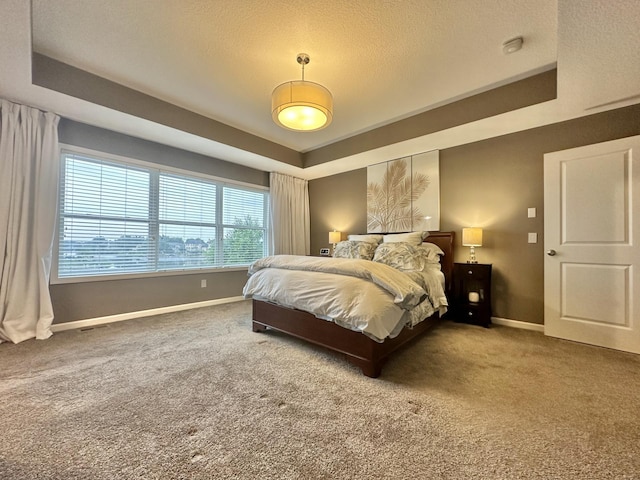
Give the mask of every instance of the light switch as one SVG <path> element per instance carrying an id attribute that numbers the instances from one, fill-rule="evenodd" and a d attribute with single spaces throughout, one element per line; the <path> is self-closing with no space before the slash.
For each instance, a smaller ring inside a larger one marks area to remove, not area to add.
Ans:
<path id="1" fill-rule="evenodd" d="M 537 243 L 537 233 L 533 232 L 529 232 L 528 235 L 528 243 L 533 244 Z"/>
<path id="2" fill-rule="evenodd" d="M 532 208 L 528 208 L 528 218 L 536 218 L 536 208 L 534 207 Z"/>

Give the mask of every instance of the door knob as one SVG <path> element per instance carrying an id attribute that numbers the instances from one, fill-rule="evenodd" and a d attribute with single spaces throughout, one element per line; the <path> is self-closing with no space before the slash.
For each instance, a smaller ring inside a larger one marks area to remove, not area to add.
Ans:
<path id="1" fill-rule="evenodd" d="M 551 249 L 547 251 L 547 255 L 551 256 L 555 256 L 557 252 L 555 250 Z"/>

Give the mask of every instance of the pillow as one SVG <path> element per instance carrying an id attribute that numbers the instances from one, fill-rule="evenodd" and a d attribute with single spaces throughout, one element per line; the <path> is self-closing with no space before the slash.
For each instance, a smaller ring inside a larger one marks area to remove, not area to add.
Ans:
<path id="1" fill-rule="evenodd" d="M 445 255 L 441 248 L 435 244 L 426 242 L 417 247 L 421 251 L 425 258 L 426 262 L 431 263 L 435 263 L 439 264 L 441 260 L 440 257 Z"/>
<path id="2" fill-rule="evenodd" d="M 379 245 L 375 251 L 373 261 L 388 265 L 402 271 L 422 271 L 425 267 L 425 256 L 421 254 L 417 246 L 411 244 L 406 242 L 389 242 Z"/>
<path id="3" fill-rule="evenodd" d="M 378 244 L 364 241 L 341 241 L 335 247 L 333 255 L 336 258 L 346 258 L 370 260 L 373 258 L 377 245 Z"/>
<path id="4" fill-rule="evenodd" d="M 423 271 L 430 270 L 442 270 L 442 266 L 441 263 L 437 262 L 432 262 L 434 263 L 426 263 L 424 266 L 424 267 Z"/>
<path id="5" fill-rule="evenodd" d="M 382 242 L 383 236 L 379 234 L 367 234 L 357 235 L 353 234 L 348 236 L 348 241 L 357 241 L 373 243 L 378 244 Z"/>
<path id="6" fill-rule="evenodd" d="M 429 233 L 428 231 L 420 231 L 416 232 L 405 233 L 395 234 L 388 234 L 383 236 L 383 242 L 387 243 L 406 242 L 416 246 L 421 244 L 424 239 L 428 237 Z"/>

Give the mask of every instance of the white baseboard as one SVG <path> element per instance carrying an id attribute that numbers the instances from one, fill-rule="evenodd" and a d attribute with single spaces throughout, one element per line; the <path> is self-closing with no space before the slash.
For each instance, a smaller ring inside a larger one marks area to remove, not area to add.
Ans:
<path id="1" fill-rule="evenodd" d="M 243 296 L 236 296 L 186 304 L 182 304 L 145 310 L 92 318 L 56 324 L 51 325 L 51 331 L 55 333 L 67 330 L 83 328 L 150 316 L 217 305 L 236 302 L 245 300 Z M 492 317 L 492 323 L 515 328 L 544 332 L 544 325 L 521 321 L 496 317 Z"/>
<path id="2" fill-rule="evenodd" d="M 544 325 L 540 324 L 537 324 L 515 320 L 496 317 L 492 317 L 491 320 L 494 324 L 534 331 L 544 332 Z"/>
<path id="3" fill-rule="evenodd" d="M 51 332 L 58 332 L 73 329 L 83 328 L 133 319 L 168 313 L 229 303 L 245 300 L 243 296 L 237 296 L 192 303 L 176 305 L 126 313 L 111 315 L 56 324 L 51 325 Z"/>

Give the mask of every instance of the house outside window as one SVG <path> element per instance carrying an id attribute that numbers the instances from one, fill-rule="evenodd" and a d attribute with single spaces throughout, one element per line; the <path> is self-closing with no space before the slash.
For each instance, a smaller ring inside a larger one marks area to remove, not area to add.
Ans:
<path id="1" fill-rule="evenodd" d="M 53 279 L 59 282 L 107 278 L 155 275 L 170 272 L 183 272 L 245 267 L 268 253 L 268 189 L 128 159 L 72 148 L 62 150 L 59 204 L 59 225 Z"/>

